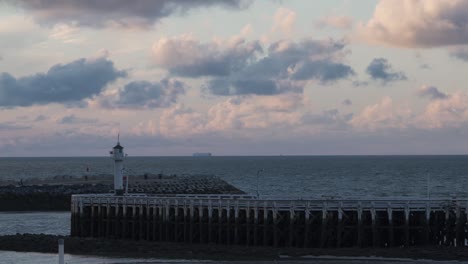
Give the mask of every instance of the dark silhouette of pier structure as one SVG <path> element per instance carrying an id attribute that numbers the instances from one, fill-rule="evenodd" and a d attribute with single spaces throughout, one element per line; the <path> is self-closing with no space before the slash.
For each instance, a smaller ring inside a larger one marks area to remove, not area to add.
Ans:
<path id="1" fill-rule="evenodd" d="M 248 195 L 136 195 L 115 196 L 111 194 L 95 195 L 72 195 L 72 214 L 71 235 L 81 237 L 95 237 L 119 239 L 197 243 L 209 243 L 252 246 L 333 248 L 344 247 L 394 247 L 424 245 L 465 246 L 468 233 L 468 199 L 385 199 L 363 200 L 292 200 L 272 199 L 264 200 Z"/>

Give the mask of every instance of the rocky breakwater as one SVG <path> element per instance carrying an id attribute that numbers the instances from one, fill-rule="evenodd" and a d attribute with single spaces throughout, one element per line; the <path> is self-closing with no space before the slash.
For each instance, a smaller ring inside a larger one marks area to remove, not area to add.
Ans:
<path id="1" fill-rule="evenodd" d="M 42 179 L 31 179 L 23 181 L 15 182 L 10 181 L 0 182 L 0 211 L 42 211 L 49 210 L 66 211 L 70 210 L 70 199 L 72 194 L 101 193 L 113 193 L 112 175 L 99 175 L 97 176 L 84 176 L 80 177 L 62 176 L 58 176 Z M 242 194 L 245 193 L 216 176 L 196 175 L 184 175 L 182 176 L 157 174 L 159 175 L 145 174 L 146 175 L 129 176 L 129 193 L 136 193 L 161 194 Z"/>

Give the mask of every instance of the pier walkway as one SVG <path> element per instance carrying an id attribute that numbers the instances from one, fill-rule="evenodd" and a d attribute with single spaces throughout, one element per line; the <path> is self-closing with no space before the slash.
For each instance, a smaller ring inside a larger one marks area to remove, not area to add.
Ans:
<path id="1" fill-rule="evenodd" d="M 320 200 L 262 199 L 249 195 L 128 195 L 124 196 L 83 194 L 72 196 L 72 218 L 71 235 L 83 237 L 105 237 L 109 238 L 196 243 L 209 243 L 283 247 L 386 247 L 420 245 L 436 245 L 465 246 L 468 235 L 468 199 L 360 199 L 346 200 L 330 199 Z"/>

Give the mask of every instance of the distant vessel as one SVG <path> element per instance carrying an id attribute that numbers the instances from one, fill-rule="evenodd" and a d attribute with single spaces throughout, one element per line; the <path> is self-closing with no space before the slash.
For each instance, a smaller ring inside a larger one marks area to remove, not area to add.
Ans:
<path id="1" fill-rule="evenodd" d="M 210 153 L 206 152 L 208 153 L 193 153 L 192 156 L 195 157 L 211 157 L 212 155 L 212 153 Z"/>

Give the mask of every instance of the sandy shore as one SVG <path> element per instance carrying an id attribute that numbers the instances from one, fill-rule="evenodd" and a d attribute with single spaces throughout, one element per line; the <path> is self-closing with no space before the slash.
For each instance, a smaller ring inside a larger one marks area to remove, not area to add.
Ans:
<path id="1" fill-rule="evenodd" d="M 25 234 L 19 235 L 0 236 L 0 250 L 27 252 L 57 253 L 57 242 L 59 238 L 65 238 L 65 253 L 80 255 L 91 255 L 113 257 L 148 258 L 181 259 L 220 260 L 247 260 L 251 261 L 260 260 L 269 261 L 283 259 L 287 256 L 290 259 L 298 259 L 304 256 L 332 256 L 355 257 L 373 257 L 440 260 L 468 260 L 468 248 L 439 247 L 435 246 L 402 248 L 352 248 L 330 249 L 307 249 L 233 246 L 210 244 L 189 244 L 177 243 L 112 240 L 65 237 L 50 235 Z"/>

